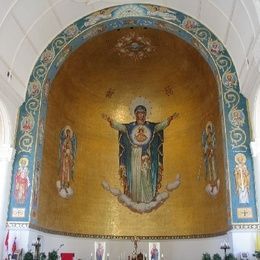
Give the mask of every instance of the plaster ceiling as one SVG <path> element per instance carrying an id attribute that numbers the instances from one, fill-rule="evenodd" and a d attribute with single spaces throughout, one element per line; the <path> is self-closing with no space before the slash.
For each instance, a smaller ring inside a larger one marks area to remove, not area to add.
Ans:
<path id="1" fill-rule="evenodd" d="M 9 92 L 22 102 L 25 95 L 28 81 L 33 67 L 37 59 L 48 44 L 56 35 L 73 22 L 86 15 L 106 7 L 128 3 L 133 3 L 133 1 L 123 0 L 104 1 L 92 0 L 89 1 L 81 0 L 0 0 L 0 88 Z M 180 11 L 191 16 L 200 21 L 217 35 L 229 51 L 235 65 L 240 81 L 241 90 L 247 95 L 252 87 L 249 79 L 254 78 L 258 71 L 260 53 L 258 53 L 260 38 L 260 24 L 257 13 L 260 9 L 260 4 L 259 0 L 194 0 L 190 1 L 186 0 L 165 0 L 151 1 L 145 0 L 144 3 L 151 3 L 169 7 Z"/>

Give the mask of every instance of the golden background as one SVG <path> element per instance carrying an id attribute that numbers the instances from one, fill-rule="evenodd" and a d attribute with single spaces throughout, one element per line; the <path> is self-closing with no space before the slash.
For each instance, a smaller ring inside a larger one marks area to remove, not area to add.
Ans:
<path id="1" fill-rule="evenodd" d="M 67 59 L 55 78 L 49 95 L 40 190 L 40 199 L 38 213 L 38 226 L 49 230 L 90 235 L 135 236 L 155 236 L 206 235 L 224 232 L 228 229 L 228 224 L 223 142 L 221 120 L 219 109 L 219 97 L 216 80 L 208 65 L 195 49 L 175 36 L 158 30 L 138 28 L 140 29 L 125 29 L 106 33 L 94 38 L 81 47 Z M 142 95 L 152 103 L 152 113 L 148 120 L 155 122 L 161 121 L 174 112 L 178 112 L 179 116 L 164 132 L 164 168 L 162 184 L 163 190 L 167 183 L 175 179 L 178 173 L 181 177 L 181 185 L 170 194 L 170 198 L 159 208 L 150 213 L 139 214 L 131 211 L 119 203 L 115 197 L 103 189 L 101 182 L 106 179 L 113 187 L 121 188 L 118 173 L 118 132 L 110 127 L 101 115 L 105 113 L 120 122 L 125 123 L 132 121 L 129 109 L 132 99 Z M 59 196 L 56 186 L 59 166 L 59 133 L 66 125 L 70 125 L 77 136 L 77 152 L 74 179 L 71 184 L 75 194 L 69 199 L 64 199 Z M 206 184 L 201 139 L 202 132 L 208 120 L 214 123 L 216 130 L 216 166 L 220 182 L 220 193 L 215 197 L 210 197 L 205 190 Z M 149 56 L 137 61 L 125 56 L 119 56 L 114 47 L 120 37 L 133 32 L 150 39 L 155 49 Z M 105 96 L 110 88 L 113 93 L 111 97 Z M 165 91 L 171 89 L 171 94 Z"/>

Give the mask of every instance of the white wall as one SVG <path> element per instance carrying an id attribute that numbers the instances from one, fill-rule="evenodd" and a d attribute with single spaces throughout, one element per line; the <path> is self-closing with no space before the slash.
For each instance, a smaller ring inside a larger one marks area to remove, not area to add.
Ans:
<path id="1" fill-rule="evenodd" d="M 229 235 L 230 236 L 230 240 L 232 240 L 233 244 L 233 251 L 236 256 L 239 255 L 240 252 L 247 252 L 249 253 L 251 258 L 249 259 L 256 259 L 251 255 L 255 252 L 256 238 L 256 231 L 242 230 L 232 230 Z"/>
<path id="2" fill-rule="evenodd" d="M 7 212 L 8 208 L 10 191 L 11 181 L 11 160 L 13 152 L 12 149 L 5 146 L 0 146 L 0 167 L 1 171 L 0 192 L 0 196 L 1 200 L 0 205 L 0 245 L 4 244 L 4 240 L 6 232 L 6 226 Z M 1 259 L 3 253 L 5 253 L 1 250 L 3 250 L 2 246 L 0 248 L 0 257 Z"/>

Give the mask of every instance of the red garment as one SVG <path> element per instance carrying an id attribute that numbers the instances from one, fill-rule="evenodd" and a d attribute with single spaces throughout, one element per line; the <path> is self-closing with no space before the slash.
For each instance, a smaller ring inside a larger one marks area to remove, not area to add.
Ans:
<path id="1" fill-rule="evenodd" d="M 8 251 L 9 237 L 9 229 L 6 235 L 5 241 L 5 245 L 7 251 Z"/>
<path id="2" fill-rule="evenodd" d="M 16 250 L 16 239 L 15 237 L 12 247 L 12 254 L 14 254 Z"/>
<path id="3" fill-rule="evenodd" d="M 27 193 L 29 185 L 28 171 L 26 167 L 25 169 L 19 169 L 15 177 L 15 191 L 14 193 L 16 202 L 20 204 L 26 203 L 25 202 Z"/>

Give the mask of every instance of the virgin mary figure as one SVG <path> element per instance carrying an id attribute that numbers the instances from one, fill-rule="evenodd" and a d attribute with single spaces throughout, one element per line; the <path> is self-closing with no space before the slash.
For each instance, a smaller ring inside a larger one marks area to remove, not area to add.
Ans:
<path id="1" fill-rule="evenodd" d="M 106 115 L 102 115 L 109 123 L 111 127 L 119 131 L 119 172 L 124 188 L 124 193 L 136 203 L 150 203 L 156 196 L 161 184 L 163 165 L 163 143 L 164 139 L 163 135 L 163 131 L 178 114 L 175 113 L 160 123 L 154 123 L 146 120 L 147 110 L 144 105 L 137 105 L 134 110 L 135 120 L 134 122 L 123 124 L 116 121 Z"/>

